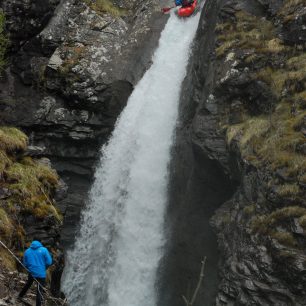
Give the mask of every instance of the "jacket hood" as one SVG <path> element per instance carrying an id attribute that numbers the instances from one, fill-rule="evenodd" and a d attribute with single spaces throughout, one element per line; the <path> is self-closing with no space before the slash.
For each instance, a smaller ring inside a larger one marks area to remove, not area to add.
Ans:
<path id="1" fill-rule="evenodd" d="M 42 245 L 39 241 L 35 241 L 35 239 L 31 244 L 31 246 L 29 246 L 33 249 L 36 249 L 43 246 Z"/>

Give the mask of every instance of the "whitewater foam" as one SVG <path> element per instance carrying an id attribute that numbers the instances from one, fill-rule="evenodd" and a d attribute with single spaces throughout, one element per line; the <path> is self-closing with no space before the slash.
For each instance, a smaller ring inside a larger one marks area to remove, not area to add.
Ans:
<path id="1" fill-rule="evenodd" d="M 96 306 L 100 305 L 117 306 L 156 306 L 156 298 L 155 285 L 157 268 L 163 252 L 164 238 L 163 232 L 164 214 L 167 203 L 168 166 L 170 159 L 170 153 L 178 112 L 178 106 L 181 84 L 185 76 L 192 41 L 195 34 L 199 19 L 199 15 L 180 21 L 175 15 L 171 15 L 161 35 L 158 48 L 155 52 L 152 65 L 135 88 L 118 120 L 109 143 L 102 148 L 100 166 L 96 168 L 95 181 L 90 192 L 90 200 L 83 214 L 80 235 L 76 240 L 74 248 L 67 255 L 67 261 L 62 286 L 71 306 Z"/>

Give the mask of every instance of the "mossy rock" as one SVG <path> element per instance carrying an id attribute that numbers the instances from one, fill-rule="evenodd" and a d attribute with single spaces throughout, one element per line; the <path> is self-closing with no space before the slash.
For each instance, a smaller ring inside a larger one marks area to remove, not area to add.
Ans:
<path id="1" fill-rule="evenodd" d="M 108 0 L 84 0 L 84 1 L 87 5 L 98 13 L 101 14 L 109 14 L 115 17 L 123 16 L 127 14 L 127 10 L 119 7 L 115 5 L 112 1 Z"/>

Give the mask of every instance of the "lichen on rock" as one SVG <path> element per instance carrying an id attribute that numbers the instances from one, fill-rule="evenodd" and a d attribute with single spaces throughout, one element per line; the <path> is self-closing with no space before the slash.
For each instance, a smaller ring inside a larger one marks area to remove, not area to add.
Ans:
<path id="1" fill-rule="evenodd" d="M 215 229 L 221 254 L 219 269 L 221 279 L 215 305 L 304 305 L 306 294 L 305 287 L 305 244 L 306 240 L 305 221 L 306 196 L 305 173 L 306 168 L 305 143 L 305 89 L 305 46 L 303 21 L 305 17 L 305 1 L 214 1 L 206 0 L 203 11 L 187 78 L 182 90 L 181 120 L 178 135 L 179 147 L 185 150 L 177 154 L 182 163 L 187 162 L 197 164 L 196 172 L 214 178 L 220 169 L 235 187 L 232 196 L 217 209 L 210 222 Z M 218 190 L 225 190 L 230 186 L 221 180 L 213 186 Z M 193 153 L 187 154 L 185 147 L 191 144 Z M 209 245 L 202 246 L 209 256 Z M 187 177 L 186 186 L 194 183 Z M 202 204 L 208 210 L 209 201 Z M 204 305 L 213 305 L 203 299 Z"/>
<path id="2" fill-rule="evenodd" d="M 304 283 L 303 266 L 298 267 L 295 262 L 305 257 L 304 250 L 306 233 L 302 225 L 305 218 L 306 207 L 305 196 L 305 177 L 306 165 L 304 128 L 306 115 L 305 104 L 305 53 L 302 41 L 297 41 L 297 45 L 291 45 L 284 35 L 280 35 L 279 27 L 284 21 L 284 11 L 290 7 L 290 12 L 299 18 L 301 9 L 299 3 L 284 1 L 277 9 L 271 4 L 272 16 L 255 12 L 251 2 L 242 6 L 236 5 L 234 11 L 216 26 L 217 47 L 216 51 L 221 79 L 217 86 L 216 97 L 223 103 L 223 114 L 220 118 L 219 123 L 225 134 L 229 151 L 234 153 L 242 166 L 241 179 L 241 186 L 227 206 L 221 207 L 213 219 L 213 224 L 218 230 L 219 243 L 225 257 L 222 268 L 224 274 L 217 300 L 217 306 L 237 301 L 241 304 L 256 303 L 274 305 L 302 305 L 306 294 L 301 286 L 295 286 L 292 282 Z M 230 69 L 237 69 L 237 75 L 230 74 L 225 80 L 221 78 Z M 269 258 L 269 265 L 264 265 L 264 258 Z M 244 278 L 249 280 L 247 285 Z"/>

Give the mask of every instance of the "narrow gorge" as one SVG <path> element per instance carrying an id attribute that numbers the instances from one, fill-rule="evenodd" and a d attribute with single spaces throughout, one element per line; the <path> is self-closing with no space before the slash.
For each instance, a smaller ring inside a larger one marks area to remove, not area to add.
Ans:
<path id="1" fill-rule="evenodd" d="M 201 3 L 202 10 L 191 17 L 180 19 L 173 13 L 163 14 L 160 8 L 173 6 L 172 2 L 147 0 L 141 2 L 120 0 L 1 0 L 0 5 L 0 234 L 1 240 L 21 259 L 25 249 L 34 237 L 39 239 L 50 249 L 55 261 L 49 273 L 48 289 L 57 300 L 47 300 L 48 305 L 64 304 L 65 297 L 70 306 L 86 305 L 167 306 L 187 305 L 182 296 L 190 300 L 198 283 L 202 259 L 206 257 L 204 277 L 192 306 L 253 305 L 304 306 L 306 297 L 306 204 L 305 200 L 306 178 L 306 0 L 206 0 Z M 0 248 L 0 305 L 21 305 L 15 299 L 26 277 L 21 267 L 4 249 Z M 33 297 L 28 297 L 28 303 L 34 303 Z"/>

